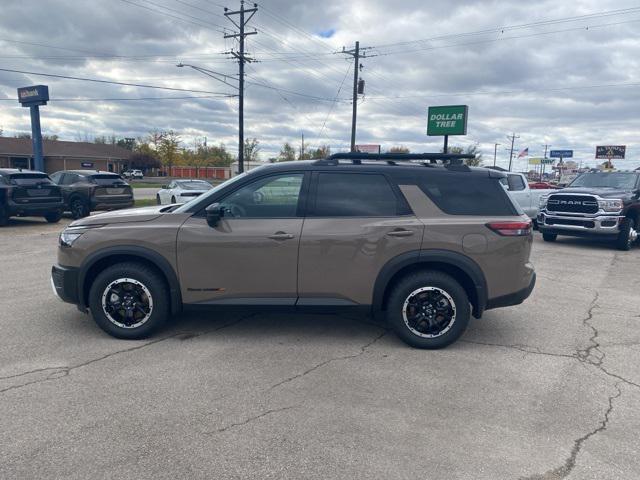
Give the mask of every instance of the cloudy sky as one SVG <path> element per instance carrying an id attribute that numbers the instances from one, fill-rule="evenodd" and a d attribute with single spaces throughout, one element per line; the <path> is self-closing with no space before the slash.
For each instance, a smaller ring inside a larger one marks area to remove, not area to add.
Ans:
<path id="1" fill-rule="evenodd" d="M 626 144 L 628 160 L 616 164 L 626 168 L 640 166 L 640 3 L 624 1 L 507 1 L 341 0 L 307 1 L 263 0 L 249 25 L 259 33 L 248 38 L 248 50 L 257 61 L 246 68 L 245 135 L 260 140 L 263 160 L 275 154 L 286 140 L 298 148 L 303 131 L 307 147 L 329 144 L 334 152 L 349 147 L 353 61 L 339 52 L 359 40 L 368 57 L 362 60 L 366 91 L 359 103 L 357 142 L 407 146 L 413 151 L 438 151 L 442 138 L 426 136 L 426 110 L 429 105 L 465 104 L 469 106 L 468 136 L 450 139 L 450 144 L 464 146 L 478 143 L 486 161 L 492 163 L 494 143 L 498 143 L 498 164 L 508 164 L 507 135 L 517 133 L 516 149 L 529 148 L 531 156 L 542 156 L 544 143 L 560 149 L 574 149 L 577 161 L 593 165 L 596 144 Z M 235 93 L 233 88 L 189 68 L 176 68 L 178 61 L 229 75 L 227 82 L 237 82 L 237 64 L 224 53 L 237 47 L 223 36 L 234 28 L 223 15 L 223 6 L 238 9 L 239 0 L 108 0 L 3 0 L 0 21 L 0 69 L 150 85 L 169 89 L 165 90 L 56 78 L 0 70 L 0 125 L 6 136 L 30 130 L 28 110 L 17 105 L 16 87 L 37 84 L 49 84 L 52 102 L 42 110 L 43 131 L 69 141 L 104 135 L 140 137 L 157 128 L 178 130 L 186 147 L 205 135 L 210 143 L 222 143 L 237 153 L 237 99 L 219 95 Z"/>

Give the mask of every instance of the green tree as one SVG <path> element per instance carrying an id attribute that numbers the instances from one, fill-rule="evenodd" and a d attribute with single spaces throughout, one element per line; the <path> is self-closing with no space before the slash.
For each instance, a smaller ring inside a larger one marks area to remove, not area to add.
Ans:
<path id="1" fill-rule="evenodd" d="M 244 159 L 247 161 L 259 161 L 259 153 L 261 149 L 259 142 L 255 137 L 251 139 L 245 139 L 244 150 Z"/>
<path id="2" fill-rule="evenodd" d="M 465 162 L 466 165 L 474 167 L 481 166 L 483 161 L 482 154 L 479 150 L 478 145 L 474 144 L 469 146 L 465 148 L 458 146 L 452 146 L 448 148 L 448 153 L 455 154 L 466 154 L 475 155 L 475 158 L 471 159 L 466 159 Z M 444 151 L 441 149 L 441 153 Z"/>
<path id="3" fill-rule="evenodd" d="M 296 152 L 294 148 L 287 141 L 283 146 L 279 154 L 278 159 L 279 162 L 288 161 L 294 161 L 296 158 Z"/>
<path id="4" fill-rule="evenodd" d="M 401 153 L 403 154 L 410 153 L 410 149 L 408 147 L 402 146 L 393 146 L 395 147 L 391 147 L 387 152 L 388 153 Z"/>
<path id="5" fill-rule="evenodd" d="M 162 165 L 169 168 L 176 164 L 180 157 L 180 151 L 179 147 L 181 142 L 180 137 L 175 131 L 171 130 L 164 133 L 158 144 L 158 152 Z"/>
<path id="6" fill-rule="evenodd" d="M 313 150 L 311 150 L 310 154 L 310 158 L 313 159 L 319 159 L 326 158 L 331 155 L 331 150 L 329 145 L 320 145 L 319 147 Z"/>

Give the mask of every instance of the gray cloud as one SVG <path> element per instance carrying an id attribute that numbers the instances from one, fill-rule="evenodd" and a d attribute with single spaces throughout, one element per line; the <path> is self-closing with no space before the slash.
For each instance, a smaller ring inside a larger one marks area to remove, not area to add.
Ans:
<path id="1" fill-rule="evenodd" d="M 505 136 L 513 131 L 520 135 L 516 148 L 529 147 L 532 155 L 542 154 L 542 143 L 576 150 L 576 157 L 594 165 L 595 144 L 627 144 L 630 160 L 620 163 L 630 167 L 639 164 L 638 86 L 580 87 L 606 84 L 639 83 L 640 43 L 637 39 L 640 13 L 458 37 L 436 39 L 404 45 L 390 44 L 637 6 L 631 2 L 583 0 L 576 2 L 456 1 L 442 2 L 371 0 L 308 2 L 267 0 L 252 21 L 260 33 L 249 39 L 249 49 L 259 61 L 248 68 L 247 80 L 326 99 L 340 98 L 337 103 L 276 91 L 249 82 L 247 86 L 245 135 L 261 140 L 264 158 L 275 154 L 285 140 L 297 144 L 303 131 L 308 145 L 330 144 L 336 150 L 348 146 L 350 134 L 351 65 L 343 55 L 334 53 L 360 39 L 362 46 L 376 46 L 362 62 L 367 94 L 359 107 L 358 142 L 381 143 L 386 147 L 404 144 L 415 150 L 440 149 L 441 139 L 426 137 L 426 110 L 429 105 L 468 103 L 470 110 L 468 136 L 451 139 L 451 144 L 479 144 L 486 158 L 492 158 L 494 142 L 507 144 Z M 152 0 L 166 10 L 142 0 L 130 0 L 149 9 L 118 0 L 103 2 L 74 0 L 5 0 L 0 20 L 1 66 L 5 68 L 230 93 L 234 90 L 192 70 L 174 67 L 179 60 L 233 75 L 237 73 L 236 63 L 220 54 L 234 45 L 222 37 L 221 26 L 231 27 L 214 1 L 184 0 L 196 9 L 174 0 Z M 86 135 L 144 136 L 151 129 L 173 129 L 181 133 L 186 146 L 196 137 L 207 136 L 210 143 L 222 143 L 236 151 L 237 115 L 236 99 L 195 98 L 180 100 L 121 102 L 52 102 L 43 109 L 43 129 L 69 140 Z M 46 78 L 0 71 L 0 98 L 14 99 L 17 87 L 35 83 L 50 84 L 52 98 L 110 98 L 177 97 L 191 94 Z M 29 130 L 28 111 L 11 101 L 0 101 L 0 125 L 7 135 Z M 326 40 L 312 33 L 335 29 L 335 34 Z M 508 157 L 502 145 L 499 151 L 499 163 L 504 165 Z"/>

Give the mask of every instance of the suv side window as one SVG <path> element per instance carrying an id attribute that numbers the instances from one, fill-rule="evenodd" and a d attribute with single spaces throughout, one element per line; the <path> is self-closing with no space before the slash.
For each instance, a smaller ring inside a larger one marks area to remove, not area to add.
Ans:
<path id="1" fill-rule="evenodd" d="M 78 180 L 78 175 L 69 173 L 65 173 L 67 174 L 64 174 L 60 183 L 62 185 L 70 185 L 77 182 Z"/>
<path id="2" fill-rule="evenodd" d="M 62 179 L 63 175 L 63 173 L 61 172 L 57 172 L 55 173 L 50 175 L 51 180 L 56 184 L 60 184 L 60 180 Z"/>
<path id="3" fill-rule="evenodd" d="M 449 175 L 436 175 L 424 176 L 418 179 L 418 185 L 421 189 L 441 210 L 450 215 L 509 216 L 519 214 L 500 181 L 486 177 L 481 178 L 477 175 L 461 174 L 453 177 Z"/>
<path id="4" fill-rule="evenodd" d="M 517 175 L 508 175 L 507 179 L 508 183 L 508 190 L 511 191 L 520 191 L 525 190 L 526 186 L 521 176 Z"/>
<path id="5" fill-rule="evenodd" d="M 225 208 L 229 218 L 294 218 L 298 216 L 298 206 L 304 174 L 300 173 L 288 173 L 261 178 L 237 190 L 222 200 L 219 204 Z"/>
<path id="6" fill-rule="evenodd" d="M 320 172 L 318 176 L 315 199 L 315 205 L 312 211 L 313 215 L 321 217 L 391 217 L 399 215 L 401 209 L 397 197 L 385 176 L 380 174 L 360 173 L 330 173 Z"/>

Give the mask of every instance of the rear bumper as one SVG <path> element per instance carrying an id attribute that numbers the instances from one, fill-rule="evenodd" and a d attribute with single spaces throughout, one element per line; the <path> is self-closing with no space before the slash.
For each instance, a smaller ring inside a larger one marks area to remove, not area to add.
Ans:
<path id="1" fill-rule="evenodd" d="M 119 198 L 110 199 L 103 197 L 102 198 L 98 197 L 99 198 L 92 198 L 91 203 L 91 210 L 113 210 L 118 209 L 129 208 L 133 207 L 134 203 L 133 197 Z"/>
<path id="2" fill-rule="evenodd" d="M 536 283 L 536 275 L 534 271 L 531 278 L 530 284 L 522 290 L 506 295 L 488 300 L 487 303 L 486 310 L 517 305 L 522 303 L 531 295 Z"/>
<path id="3" fill-rule="evenodd" d="M 61 198 L 59 202 L 35 203 L 28 204 L 26 203 L 17 203 L 11 200 L 6 204 L 10 215 L 23 215 L 27 216 L 32 215 L 43 215 L 49 212 L 56 211 L 62 211 L 65 206 Z"/>
<path id="4" fill-rule="evenodd" d="M 79 304 L 78 285 L 79 275 L 79 268 L 68 267 L 57 265 L 53 265 L 51 272 L 51 282 L 54 292 L 59 299 L 67 303 Z"/>

